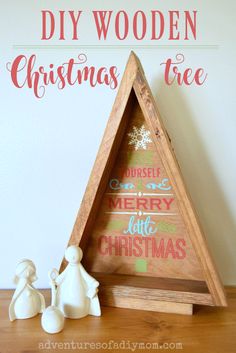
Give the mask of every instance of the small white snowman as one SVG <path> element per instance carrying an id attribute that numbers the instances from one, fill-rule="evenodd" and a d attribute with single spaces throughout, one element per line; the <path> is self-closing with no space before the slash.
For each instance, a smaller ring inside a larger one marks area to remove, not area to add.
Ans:
<path id="1" fill-rule="evenodd" d="M 9 317 L 12 322 L 16 319 L 27 319 L 35 316 L 39 313 L 42 313 L 45 308 L 45 301 L 44 296 L 31 284 L 37 280 L 36 272 L 36 268 L 34 264 L 30 259 L 24 259 L 19 262 L 17 266 L 15 275 L 14 282 L 17 286 L 11 301 L 9 308 Z"/>
<path id="2" fill-rule="evenodd" d="M 89 315 L 100 316 L 101 312 L 99 300 L 97 295 L 99 283 L 93 277 L 88 274 L 80 262 L 81 262 L 83 254 L 80 248 L 72 245 L 66 249 L 65 258 L 68 262 L 66 269 L 59 275 L 55 279 L 55 283 L 57 287 L 56 294 L 56 305 L 64 314 L 65 318 L 78 319 Z"/>
<path id="3" fill-rule="evenodd" d="M 55 306 L 56 296 L 56 292 L 55 279 L 58 275 L 58 271 L 54 268 L 49 274 L 50 281 L 51 287 L 51 305 L 45 309 L 42 315 L 41 320 L 41 325 L 45 332 L 52 334 L 58 333 L 62 331 L 64 327 L 64 316 L 60 309 L 59 308 Z"/>

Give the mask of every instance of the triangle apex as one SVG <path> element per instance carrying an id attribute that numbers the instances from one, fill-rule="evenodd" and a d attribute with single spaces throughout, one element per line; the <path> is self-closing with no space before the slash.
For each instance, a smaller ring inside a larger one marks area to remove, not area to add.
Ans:
<path id="1" fill-rule="evenodd" d="M 133 50 L 131 50 L 130 55 L 131 56 L 135 57 L 133 58 L 138 58 L 136 54 Z"/>
<path id="2" fill-rule="evenodd" d="M 135 65 L 136 69 L 141 71 L 144 75 L 144 71 L 141 63 L 138 57 L 134 51 L 132 50 L 131 50 L 128 61 L 128 63 L 133 63 L 131 64 Z"/>

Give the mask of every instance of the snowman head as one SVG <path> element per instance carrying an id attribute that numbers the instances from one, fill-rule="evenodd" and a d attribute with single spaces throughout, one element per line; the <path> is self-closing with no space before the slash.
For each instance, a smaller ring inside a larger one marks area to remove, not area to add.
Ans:
<path id="1" fill-rule="evenodd" d="M 69 263 L 74 264 L 80 263 L 80 262 L 82 259 L 83 254 L 82 249 L 74 245 L 67 247 L 65 254 L 65 258 Z"/>
<path id="2" fill-rule="evenodd" d="M 15 274 L 14 283 L 17 284 L 19 280 L 23 278 L 28 280 L 28 282 L 32 283 L 37 280 L 36 272 L 36 268 L 34 264 L 31 260 L 27 259 L 23 259 L 18 263 Z"/>

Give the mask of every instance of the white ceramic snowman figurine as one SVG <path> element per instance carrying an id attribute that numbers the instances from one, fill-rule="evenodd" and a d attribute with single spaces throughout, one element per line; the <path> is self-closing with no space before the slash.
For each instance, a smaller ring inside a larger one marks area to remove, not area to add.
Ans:
<path id="1" fill-rule="evenodd" d="M 14 282 L 17 286 L 11 301 L 9 308 L 9 317 L 12 322 L 16 319 L 27 319 L 35 316 L 39 313 L 42 313 L 45 308 L 45 300 L 43 296 L 32 284 L 33 282 L 37 280 L 35 264 L 32 261 L 27 259 L 22 259 L 18 264 L 16 269 L 16 273 L 15 277 Z"/>
<path id="2" fill-rule="evenodd" d="M 100 316 L 101 312 L 100 305 L 97 293 L 98 291 L 99 282 L 87 273 L 81 263 L 80 263 L 83 255 L 82 250 L 78 247 L 72 245 L 66 249 L 65 257 L 68 262 L 66 269 L 55 279 L 55 284 L 57 285 L 56 302 L 57 307 L 63 312 L 65 317 L 73 319 L 78 319 L 88 315 Z"/>
<path id="3" fill-rule="evenodd" d="M 42 315 L 41 320 L 41 324 L 43 329 L 48 333 L 53 334 L 58 333 L 62 331 L 64 327 L 64 316 L 60 309 L 59 308 L 55 306 L 56 296 L 56 292 L 55 279 L 58 275 L 58 271 L 54 268 L 49 274 L 50 281 L 51 287 L 51 305 L 45 309 Z"/>

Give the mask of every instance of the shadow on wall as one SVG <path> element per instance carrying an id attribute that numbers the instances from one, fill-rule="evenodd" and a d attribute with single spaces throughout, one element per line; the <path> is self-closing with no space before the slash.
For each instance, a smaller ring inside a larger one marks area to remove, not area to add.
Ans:
<path id="1" fill-rule="evenodd" d="M 236 279 L 235 274 L 236 262 L 234 254 L 236 249 L 236 223 L 224 196 L 223 188 L 219 183 L 209 157 L 202 138 L 199 133 L 197 127 L 194 122 L 194 117 L 188 104 L 179 86 L 168 86 L 164 83 L 162 78 L 158 77 L 154 82 L 153 89 L 158 108 L 172 142 L 177 157 L 188 189 L 190 193 L 208 242 L 209 248 L 215 261 L 223 283 L 229 285 L 236 284 Z"/>

